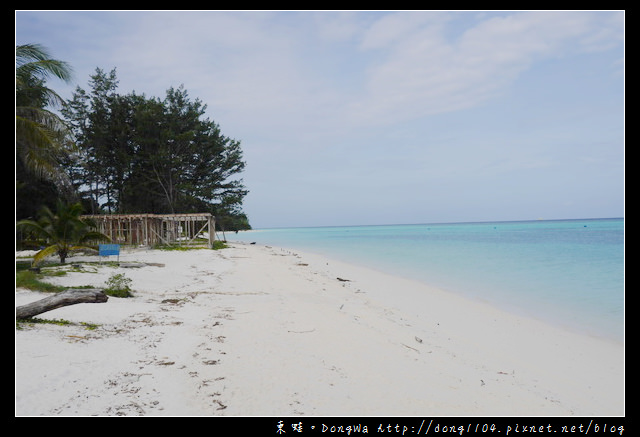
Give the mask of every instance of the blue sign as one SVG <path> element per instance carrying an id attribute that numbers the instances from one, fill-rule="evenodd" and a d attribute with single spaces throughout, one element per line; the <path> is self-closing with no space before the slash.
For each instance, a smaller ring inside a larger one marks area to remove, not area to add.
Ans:
<path id="1" fill-rule="evenodd" d="M 99 255 L 102 256 L 118 255 L 119 257 L 119 253 L 120 245 L 118 244 L 100 244 L 99 247 Z"/>

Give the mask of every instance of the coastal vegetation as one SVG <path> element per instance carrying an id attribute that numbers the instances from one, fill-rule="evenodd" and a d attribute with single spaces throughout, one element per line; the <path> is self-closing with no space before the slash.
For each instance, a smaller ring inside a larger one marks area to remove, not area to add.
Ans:
<path id="1" fill-rule="evenodd" d="M 103 291 L 106 295 L 117 297 L 132 297 L 132 291 L 130 286 L 132 281 L 129 277 L 128 279 L 124 274 L 115 274 L 110 276 L 106 283 L 106 287 Z"/>
<path id="2" fill-rule="evenodd" d="M 49 292 L 58 292 L 63 291 L 66 287 L 57 286 L 42 280 L 43 275 L 29 268 L 31 263 L 16 262 L 16 275 L 15 277 L 16 287 L 22 288 L 34 291 Z"/>
<path id="3" fill-rule="evenodd" d="M 108 237 L 94 230 L 96 225 L 90 220 L 81 217 L 82 209 L 81 203 L 67 204 L 58 199 L 57 208 L 55 213 L 46 206 L 42 207 L 38 221 L 25 219 L 18 222 L 17 227 L 24 232 L 23 236 L 28 236 L 27 242 L 42 247 L 33 257 L 34 266 L 49 256 L 55 254 L 60 257 L 60 261 L 63 265 L 68 255 L 73 252 L 85 250 L 94 250 L 92 243 L 99 241 L 108 241 Z"/>
<path id="4" fill-rule="evenodd" d="M 90 78 L 88 92 L 78 86 L 70 100 L 66 101 L 46 84 L 52 78 L 69 83 L 73 76 L 71 66 L 53 58 L 46 48 L 37 44 L 16 46 L 16 220 L 21 222 L 16 242 L 20 248 L 27 231 L 30 236 L 39 235 L 50 253 L 57 253 L 62 259 L 91 232 L 77 221 L 81 212 L 88 214 L 126 214 L 147 213 L 158 214 L 207 212 L 216 216 L 216 225 L 222 232 L 250 228 L 247 217 L 242 211 L 242 202 L 247 191 L 239 175 L 245 167 L 240 141 L 225 137 L 216 123 L 205 117 L 206 105 L 197 99 L 191 99 L 184 87 L 168 89 L 163 99 L 133 93 L 123 94 L 117 93 L 118 81 L 115 68 L 109 74 L 98 68 Z M 54 209 L 75 213 L 72 227 L 76 241 L 71 241 L 69 235 L 53 235 Z"/>
<path id="5" fill-rule="evenodd" d="M 83 326 L 87 330 L 94 330 L 100 326 L 98 324 L 82 322 L 78 323 L 74 323 L 64 319 L 45 319 L 33 317 L 25 319 L 16 319 L 16 329 L 23 329 L 23 325 L 44 324 L 51 324 L 61 326 L 65 326 L 76 325 Z"/>
<path id="6" fill-rule="evenodd" d="M 34 247 L 38 250 L 29 269 L 18 269 L 23 263 L 16 262 L 16 285 L 32 289 L 55 291 L 53 296 L 16 308 L 17 319 L 31 319 L 38 314 L 66 305 L 107 302 L 107 295 L 131 296 L 130 280 L 121 275 L 110 278 L 104 291 L 90 288 L 61 290 L 42 282 L 37 274 L 39 264 L 50 255 L 57 255 L 63 265 L 70 252 L 96 250 L 98 242 L 109 241 L 108 237 L 96 231 L 96 224 L 83 215 L 207 213 L 216 216 L 216 225 L 221 231 L 249 229 L 248 219 L 241 209 L 243 199 L 247 192 L 239 175 L 246 167 L 239 141 L 224 136 L 216 123 L 205 117 L 206 107 L 199 99 L 192 100 L 183 86 L 168 89 L 163 99 L 133 93 L 119 94 L 115 67 L 109 74 L 98 68 L 89 81 L 90 91 L 77 87 L 70 100 L 65 100 L 47 84 L 51 78 L 70 83 L 74 74 L 69 63 L 54 59 L 46 48 L 38 44 L 16 45 L 16 248 Z"/>
<path id="7" fill-rule="evenodd" d="M 54 207 L 56 199 L 68 199 L 73 196 L 70 179 L 63 166 L 63 162 L 73 152 L 75 145 L 69 125 L 54 111 L 62 107 L 64 100 L 54 91 L 45 85 L 48 79 L 56 78 L 68 83 L 72 77 L 71 67 L 64 62 L 52 59 L 46 48 L 36 44 L 16 46 L 16 90 L 15 94 L 16 110 L 16 214 L 18 219 L 33 217 L 42 206 Z"/>
<path id="8" fill-rule="evenodd" d="M 216 123 L 205 117 L 206 106 L 199 99 L 192 100 L 184 88 L 169 88 L 163 100 L 134 93 L 122 94 L 117 93 L 118 81 L 115 68 L 109 74 L 98 68 L 89 83 L 90 91 L 78 87 L 62 112 L 69 122 L 78 146 L 78 153 L 68 167 L 72 183 L 82 197 L 90 214 L 98 214 L 102 212 L 128 214 L 141 212 L 163 214 L 208 212 L 218 217 L 217 222 L 223 222 L 225 217 L 236 217 L 236 222 L 225 221 L 233 227 L 243 219 L 240 206 L 247 192 L 237 175 L 242 172 L 245 166 L 239 141 L 224 136 Z"/>
<path id="9" fill-rule="evenodd" d="M 204 249 L 204 246 L 202 244 L 196 245 L 181 244 L 177 245 L 162 244 L 154 245 L 154 249 L 169 251 L 182 251 L 191 250 Z M 215 239 L 211 245 L 208 249 L 213 250 L 218 250 L 223 249 L 228 247 L 226 241 Z"/>

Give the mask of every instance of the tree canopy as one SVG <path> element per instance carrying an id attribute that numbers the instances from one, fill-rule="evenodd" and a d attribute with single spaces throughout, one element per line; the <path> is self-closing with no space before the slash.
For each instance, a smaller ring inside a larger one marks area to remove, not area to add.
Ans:
<path id="1" fill-rule="evenodd" d="M 108 73 L 98 68 L 89 83 L 91 89 L 87 91 L 78 87 L 63 109 L 63 114 L 72 127 L 78 150 L 68 166 L 72 182 L 85 201 L 85 208 L 94 214 L 103 212 L 124 213 L 157 213 L 210 212 L 221 218 L 226 216 L 227 229 L 240 229 L 249 227 L 246 217 L 241 211 L 242 201 L 247 192 L 239 175 L 245 167 L 240 141 L 225 137 L 216 123 L 205 117 L 206 106 L 198 99 L 192 100 L 183 86 L 168 89 L 163 100 L 133 93 L 123 95 L 117 93 L 118 82 L 115 69 Z"/>
<path id="2" fill-rule="evenodd" d="M 135 93 L 119 94 L 115 68 L 107 74 L 98 67 L 90 78 L 88 92 L 78 86 L 68 102 L 47 86 L 47 80 L 53 77 L 69 83 L 73 69 L 66 63 L 52 58 L 46 48 L 38 44 L 16 45 L 16 219 L 33 218 L 43 205 L 52 207 L 59 198 L 71 203 L 80 200 L 83 210 L 90 214 L 111 213 L 181 213 L 208 212 L 214 214 L 224 231 L 250 228 L 246 215 L 242 211 L 242 201 L 247 192 L 240 175 L 245 167 L 240 141 L 224 136 L 216 123 L 205 116 L 207 107 L 198 99 L 191 99 L 184 86 L 169 88 L 163 98 L 149 97 Z"/>

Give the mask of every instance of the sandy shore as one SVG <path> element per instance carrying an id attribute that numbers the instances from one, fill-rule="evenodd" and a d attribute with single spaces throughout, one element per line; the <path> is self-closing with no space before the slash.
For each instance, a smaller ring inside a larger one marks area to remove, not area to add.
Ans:
<path id="1" fill-rule="evenodd" d="M 133 298 L 109 298 L 107 303 L 74 305 L 48 312 L 39 317 L 99 324 L 93 331 L 81 325 L 64 326 L 40 324 L 15 329 L 15 415 L 20 416 L 199 416 L 203 415 L 240 416 L 441 416 L 508 415 L 529 416 L 624 416 L 624 345 L 572 333 L 532 320 L 519 317 L 410 281 L 316 256 L 255 245 L 233 244 L 231 248 L 217 251 L 199 250 L 180 252 L 141 250 L 121 252 L 120 263 L 136 263 L 136 267 L 83 264 L 81 269 L 49 280 L 59 285 L 103 287 L 109 276 L 120 272 L 132 280 Z M 16 307 L 42 298 L 43 294 L 16 288 Z M 73 257 L 68 262 L 97 261 L 97 257 Z"/>

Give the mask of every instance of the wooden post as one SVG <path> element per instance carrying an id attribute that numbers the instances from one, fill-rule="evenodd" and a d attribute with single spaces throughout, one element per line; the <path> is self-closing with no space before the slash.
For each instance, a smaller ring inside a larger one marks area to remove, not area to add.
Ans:
<path id="1" fill-rule="evenodd" d="M 208 223 L 209 243 L 209 248 L 213 248 L 215 240 L 215 217 L 211 215 L 207 218 Z"/>

